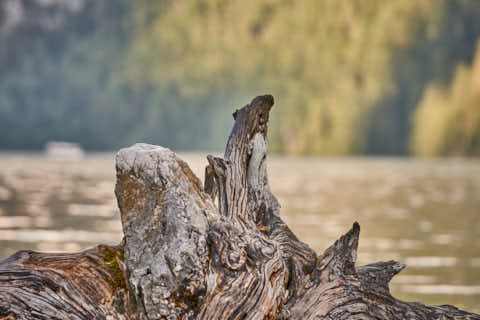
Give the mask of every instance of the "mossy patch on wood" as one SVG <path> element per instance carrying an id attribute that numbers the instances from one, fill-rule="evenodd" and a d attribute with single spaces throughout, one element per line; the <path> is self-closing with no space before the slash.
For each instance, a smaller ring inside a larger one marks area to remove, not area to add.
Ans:
<path id="1" fill-rule="evenodd" d="M 111 284 L 114 290 L 121 289 L 127 289 L 127 285 L 125 277 L 123 272 L 119 264 L 119 259 L 122 263 L 124 260 L 123 247 L 116 247 L 102 246 L 100 248 L 105 265 L 108 266 L 111 271 L 112 276 L 112 280 Z"/>

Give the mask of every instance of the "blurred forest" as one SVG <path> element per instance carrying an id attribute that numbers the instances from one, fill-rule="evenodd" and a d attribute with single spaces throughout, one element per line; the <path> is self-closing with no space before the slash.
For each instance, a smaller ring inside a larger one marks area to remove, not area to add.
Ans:
<path id="1" fill-rule="evenodd" d="M 0 149 L 41 149 L 48 140 L 76 141 L 89 149 L 115 149 L 137 141 L 149 142 L 183 150 L 220 150 L 231 126 L 231 112 L 234 107 L 240 107 L 257 94 L 272 93 L 277 99 L 270 132 L 270 144 L 275 152 L 294 154 L 376 154 L 437 156 L 442 155 L 480 155 L 480 0 L 324 0 L 264 0 L 193 0 L 189 1 L 147 0 L 1 0 L 0 5 Z"/>

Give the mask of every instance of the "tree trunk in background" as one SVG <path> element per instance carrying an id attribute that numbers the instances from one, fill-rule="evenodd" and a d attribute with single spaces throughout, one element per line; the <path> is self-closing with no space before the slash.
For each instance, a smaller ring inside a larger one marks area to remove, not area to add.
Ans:
<path id="1" fill-rule="evenodd" d="M 317 255 L 308 245 L 298 240 L 280 217 L 280 207 L 268 184 L 266 161 L 266 141 L 269 112 L 273 104 L 273 96 L 258 96 L 248 105 L 234 113 L 235 122 L 223 158 L 209 156 L 204 187 L 187 165 L 170 150 L 157 146 L 138 144 L 120 151 L 116 157 L 117 180 L 116 191 L 125 240 L 119 247 L 100 246 L 77 254 L 45 254 L 26 251 L 19 252 L 0 262 L 0 319 L 480 319 L 477 315 L 459 310 L 452 306 L 429 306 L 399 301 L 390 295 L 388 284 L 391 278 L 406 266 L 392 260 L 355 268 L 360 228 L 357 223 L 321 255 Z"/>

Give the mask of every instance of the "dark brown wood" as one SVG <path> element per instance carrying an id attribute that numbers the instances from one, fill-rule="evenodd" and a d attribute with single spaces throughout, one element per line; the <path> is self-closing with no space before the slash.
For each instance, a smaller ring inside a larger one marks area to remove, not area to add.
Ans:
<path id="1" fill-rule="evenodd" d="M 121 247 L 99 246 L 79 253 L 67 254 L 41 253 L 30 251 L 20 251 L 0 262 L 0 319 L 138 319 L 139 315 L 136 305 L 130 295 L 122 269 L 123 251 Z"/>
<path id="2" fill-rule="evenodd" d="M 204 187 L 184 162 L 168 149 L 145 144 L 139 144 L 120 150 L 116 157 L 117 178 L 116 193 L 121 214 L 124 237 L 122 245 L 115 247 L 101 246 L 76 254 L 45 254 L 22 251 L 0 263 L 0 319 L 271 319 L 480 319 L 479 315 L 459 310 L 452 306 L 430 306 L 400 301 L 391 296 L 388 282 L 406 266 L 396 261 L 381 262 L 355 267 L 360 228 L 357 223 L 322 254 L 318 255 L 306 244 L 298 240 L 280 216 L 280 205 L 270 190 L 267 173 L 267 136 L 269 113 L 274 101 L 270 94 L 254 98 L 248 105 L 234 112 L 235 121 L 223 158 L 208 156 Z"/>

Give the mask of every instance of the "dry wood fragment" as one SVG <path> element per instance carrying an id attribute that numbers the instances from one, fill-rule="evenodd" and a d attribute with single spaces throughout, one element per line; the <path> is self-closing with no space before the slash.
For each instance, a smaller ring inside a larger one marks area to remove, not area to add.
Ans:
<path id="1" fill-rule="evenodd" d="M 271 94 L 254 98 L 248 105 L 234 112 L 235 121 L 223 158 L 208 156 L 204 187 L 184 162 L 171 151 L 162 147 L 140 144 L 120 150 L 116 157 L 117 180 L 116 193 L 121 214 L 124 236 L 123 243 L 116 247 L 100 246 L 76 254 L 49 254 L 21 251 L 0 262 L 0 319 L 286 319 L 480 319 L 480 315 L 459 310 L 452 306 L 433 306 L 399 301 L 390 295 L 388 284 L 392 277 L 403 269 L 404 265 L 396 261 L 381 262 L 355 267 L 360 228 L 357 223 L 322 254 L 318 255 L 306 244 L 298 240 L 281 218 L 279 203 L 270 190 L 267 173 L 267 134 L 269 114 L 274 102 Z"/>

